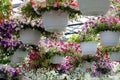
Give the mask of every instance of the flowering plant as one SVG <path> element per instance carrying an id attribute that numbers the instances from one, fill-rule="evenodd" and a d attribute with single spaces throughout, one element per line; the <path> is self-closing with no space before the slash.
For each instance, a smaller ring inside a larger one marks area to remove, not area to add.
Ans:
<path id="1" fill-rule="evenodd" d="M 8 19 L 10 16 L 12 7 L 10 6 L 12 6 L 10 0 L 1 0 L 0 3 L 0 23 L 3 23 L 4 21 L 4 19 Z"/>
<path id="2" fill-rule="evenodd" d="M 34 0 L 30 0 L 30 2 L 29 2 L 21 8 L 22 14 L 23 14 L 28 17 L 34 18 L 41 17 L 42 14 L 47 11 L 51 11 L 54 10 L 59 12 L 63 11 L 64 12 L 68 12 L 69 15 L 72 19 L 75 15 L 76 14 L 80 14 L 80 12 L 78 8 L 78 4 L 74 2 L 66 0 L 39 0 L 41 1 Z"/>
<path id="3" fill-rule="evenodd" d="M 72 34 L 72 36 L 66 41 L 69 43 L 80 43 L 80 38 L 79 34 Z"/>
<path id="4" fill-rule="evenodd" d="M 2 24 L 0 24 L 0 49 L 7 53 L 14 51 L 16 47 L 16 46 L 20 45 L 20 42 L 17 38 L 16 33 L 14 33 L 15 31 L 14 27 L 15 25 L 12 21 L 11 19 L 11 21 L 7 22 L 9 21 L 6 21 Z M 8 55 L 10 54 L 5 54 Z M 7 52 L 7 51 L 8 51 L 9 52 Z"/>
<path id="5" fill-rule="evenodd" d="M 36 47 L 35 45 L 30 45 L 24 44 L 26 45 L 22 44 L 22 43 L 19 39 L 17 34 L 15 30 L 16 23 L 12 20 L 8 22 L 6 21 L 2 24 L 0 24 L 0 52 L 3 54 L 0 54 L 0 63 L 5 64 L 11 61 L 9 61 L 9 56 L 13 55 L 14 53 L 17 49 L 22 49 L 23 51 L 33 49 L 37 48 Z"/>
<path id="6" fill-rule="evenodd" d="M 73 56 L 75 54 L 80 54 L 80 49 L 79 51 L 80 46 L 76 44 L 68 43 L 68 44 L 63 42 L 49 41 L 48 41 L 46 45 L 46 49 L 47 51 L 45 52 L 52 54 L 50 55 L 55 55 L 55 54 L 63 56 Z M 44 45 L 44 47 L 45 47 L 45 46 Z"/>
<path id="7" fill-rule="evenodd" d="M 100 57 L 98 56 L 87 55 L 83 55 L 81 58 L 82 61 L 85 62 L 83 61 L 92 62 L 96 62 L 100 61 Z"/>
<path id="8" fill-rule="evenodd" d="M 120 19 L 115 17 L 114 18 L 112 17 L 113 18 L 109 17 L 99 17 L 96 19 L 94 19 L 87 24 L 86 25 L 91 27 L 92 29 L 92 31 L 90 32 L 97 33 L 104 31 L 109 31 L 107 30 L 112 31 L 120 31 L 120 26 L 119 28 L 120 24 Z"/>
<path id="9" fill-rule="evenodd" d="M 87 22 L 81 27 L 81 31 L 78 32 L 78 33 L 80 37 L 80 42 L 85 42 L 83 41 L 88 42 L 90 41 L 91 42 L 99 42 L 99 38 L 98 35 L 94 34 L 93 35 L 92 28 L 89 26 L 87 25 L 92 23 L 91 22 Z"/>
<path id="10" fill-rule="evenodd" d="M 2 66 L 4 67 L 0 68 L 0 80 L 22 80 L 22 74 L 20 70 L 18 69 L 7 66 L 6 67 Z"/>
<path id="11" fill-rule="evenodd" d="M 102 74 L 110 74 L 111 70 L 112 72 L 113 67 L 112 63 L 108 62 L 98 62 L 100 63 L 96 63 L 96 68 L 95 68 L 97 72 L 100 72 Z"/>
<path id="12" fill-rule="evenodd" d="M 16 45 L 17 47 L 20 43 L 20 42 L 15 35 L 14 30 L 14 26 L 15 24 L 11 21 L 7 22 L 6 20 L 4 23 L 0 24 L 0 49 L 2 54 L 0 54 L 1 59 L 0 57 L 0 63 L 4 63 L 5 60 L 5 63 L 10 62 L 7 60 L 7 62 L 6 62 L 7 56 L 12 55 L 13 54 L 15 49 L 16 49 Z"/>
<path id="13" fill-rule="evenodd" d="M 117 46 L 113 47 L 105 47 L 100 45 L 98 49 L 99 51 L 99 53 L 104 54 L 108 53 L 109 54 L 113 52 L 119 52 L 120 50 L 120 42 Z"/>
<path id="14" fill-rule="evenodd" d="M 31 29 L 39 31 L 43 36 L 47 37 L 53 34 L 52 32 L 45 31 L 45 30 L 42 23 L 39 19 L 29 20 L 26 18 L 17 18 L 19 19 L 15 19 L 14 22 L 16 26 L 13 28 L 15 28 L 15 32 L 18 33 L 21 31 L 19 30 L 26 29 Z"/>
<path id="15" fill-rule="evenodd" d="M 117 10 L 120 11 L 120 1 L 119 1 L 116 7 L 117 7 Z"/>
<path id="16" fill-rule="evenodd" d="M 86 42 L 90 41 L 91 42 L 99 42 L 99 38 L 97 34 L 96 36 L 94 33 L 94 35 L 89 32 L 90 31 L 85 32 L 85 30 L 78 32 L 78 34 L 74 34 L 69 38 L 67 42 L 70 43 L 75 43 Z"/>
<path id="17" fill-rule="evenodd" d="M 114 14 L 113 12 L 114 16 L 115 16 L 120 18 L 120 0 L 113 0 L 111 1 L 112 3 L 113 8 L 114 12 Z"/>
<path id="18" fill-rule="evenodd" d="M 99 42 L 99 39 L 97 35 L 93 35 L 88 33 L 84 34 L 79 34 L 80 38 L 80 42 L 90 42 L 88 41 L 93 42 Z"/>
<path id="19" fill-rule="evenodd" d="M 112 4 L 116 9 L 117 7 L 118 12 L 120 9 L 120 0 L 112 0 Z"/>
<path id="20" fill-rule="evenodd" d="M 23 64 L 23 68 L 25 68 L 27 70 L 36 70 L 40 68 L 46 68 L 50 67 L 51 62 L 51 58 L 50 54 L 46 54 L 48 53 L 44 54 L 44 52 L 40 52 L 33 50 L 28 54 L 30 55 L 26 58 L 24 63 Z"/>

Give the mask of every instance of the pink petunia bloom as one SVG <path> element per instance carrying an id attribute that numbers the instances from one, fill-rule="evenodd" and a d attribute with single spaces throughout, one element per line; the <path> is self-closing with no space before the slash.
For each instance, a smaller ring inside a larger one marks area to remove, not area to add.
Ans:
<path id="1" fill-rule="evenodd" d="M 116 0 L 116 2 L 120 2 L 120 0 Z"/>
<path id="2" fill-rule="evenodd" d="M 113 18 L 114 23 L 116 24 L 120 24 L 120 19 L 118 18 Z"/>
<path id="3" fill-rule="evenodd" d="M 78 8 L 78 4 L 74 2 L 72 2 L 71 5 L 72 7 L 77 8 Z"/>

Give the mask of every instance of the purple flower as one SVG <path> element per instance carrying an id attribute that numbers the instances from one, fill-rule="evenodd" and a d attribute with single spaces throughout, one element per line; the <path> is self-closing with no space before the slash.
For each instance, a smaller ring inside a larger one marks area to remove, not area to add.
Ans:
<path id="1" fill-rule="evenodd" d="M 98 76 L 96 72 L 92 72 L 94 73 L 91 73 L 92 78 L 93 77 L 97 77 Z"/>
<path id="2" fill-rule="evenodd" d="M 97 27 L 99 25 L 96 23 L 95 22 L 94 27 Z"/>
<path id="3" fill-rule="evenodd" d="M 6 69 L 8 70 L 8 71 L 12 73 L 12 75 L 17 71 L 13 68 L 10 67 Z"/>
<path id="4" fill-rule="evenodd" d="M 60 74 L 58 75 L 61 75 L 65 73 L 67 69 L 66 66 L 62 65 L 61 65 L 60 69 L 55 71 L 56 72 Z"/>
<path id="5" fill-rule="evenodd" d="M 21 76 L 19 72 L 16 72 L 18 71 L 14 68 L 10 67 L 4 67 L 0 69 L 0 80 L 8 80 L 6 79 L 15 80 L 19 80 L 20 79 L 21 80 L 20 77 Z M 2 72 L 2 77 L 1 75 Z"/>

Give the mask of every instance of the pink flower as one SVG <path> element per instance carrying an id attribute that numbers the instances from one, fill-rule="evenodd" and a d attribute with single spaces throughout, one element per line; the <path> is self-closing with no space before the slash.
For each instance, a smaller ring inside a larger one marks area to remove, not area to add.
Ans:
<path id="1" fill-rule="evenodd" d="M 74 44 L 68 44 L 68 47 L 70 47 L 74 46 Z"/>
<path id="2" fill-rule="evenodd" d="M 107 22 L 105 18 L 101 18 L 100 21 L 102 23 L 106 23 Z"/>
<path id="3" fill-rule="evenodd" d="M 58 7 L 59 8 L 61 4 L 60 2 L 56 2 L 54 5 L 54 7 Z"/>
<path id="4" fill-rule="evenodd" d="M 64 7 L 67 7 L 68 5 L 68 3 L 66 3 L 65 2 Z"/>
<path id="5" fill-rule="evenodd" d="M 72 7 L 77 9 L 78 8 L 78 4 L 74 2 L 72 2 L 71 5 Z"/>
<path id="6" fill-rule="evenodd" d="M 116 0 L 116 2 L 120 2 L 120 0 Z"/>
<path id="7" fill-rule="evenodd" d="M 65 52 L 69 52 L 70 51 L 64 48 L 61 48 L 61 50 Z"/>
<path id="8" fill-rule="evenodd" d="M 116 24 L 120 24 L 120 19 L 118 18 L 113 18 L 114 23 Z"/>

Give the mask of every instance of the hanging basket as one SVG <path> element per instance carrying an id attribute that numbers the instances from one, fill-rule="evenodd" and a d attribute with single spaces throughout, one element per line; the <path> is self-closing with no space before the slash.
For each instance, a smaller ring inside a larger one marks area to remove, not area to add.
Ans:
<path id="1" fill-rule="evenodd" d="M 111 54 L 110 55 L 110 59 L 113 61 L 120 61 L 120 52 L 115 52 Z"/>
<path id="2" fill-rule="evenodd" d="M 101 32 L 100 35 L 100 39 L 102 46 L 108 47 L 112 47 L 117 45 L 119 41 L 119 32 L 105 31 L 103 32 Z"/>
<path id="3" fill-rule="evenodd" d="M 20 50 L 22 49 L 17 49 L 11 57 L 10 55 L 11 62 L 14 63 L 21 63 L 24 58 L 27 57 L 28 52 L 26 51 Z"/>
<path id="4" fill-rule="evenodd" d="M 82 14 L 84 15 L 91 16 L 95 16 L 102 15 L 106 14 L 106 13 L 108 10 L 110 6 L 110 0 L 78 0 L 79 7 Z"/>
<path id="5" fill-rule="evenodd" d="M 61 32 L 65 30 L 67 26 L 68 22 L 68 17 L 69 17 L 67 12 L 61 12 L 61 13 L 57 11 L 52 11 L 48 12 L 45 12 L 42 16 L 42 20 L 46 31 L 53 32 Z"/>
<path id="6" fill-rule="evenodd" d="M 40 39 L 40 35 L 41 33 L 39 31 L 31 29 L 24 29 L 26 30 L 21 30 L 20 33 L 20 40 L 25 44 L 37 44 L 38 43 Z"/>
<path id="7" fill-rule="evenodd" d="M 65 58 L 61 56 L 57 55 L 54 55 L 51 59 L 52 63 L 55 64 L 60 64 L 65 62 Z"/>
<path id="8" fill-rule="evenodd" d="M 95 55 L 97 50 L 98 44 L 97 42 L 83 42 L 80 44 L 83 55 L 89 55 L 87 54 Z"/>

